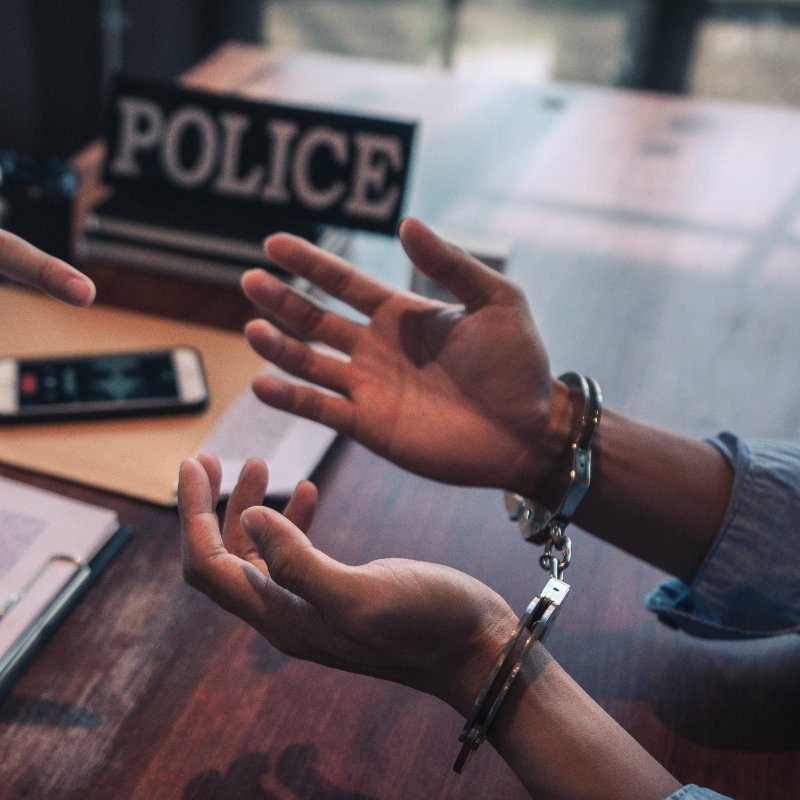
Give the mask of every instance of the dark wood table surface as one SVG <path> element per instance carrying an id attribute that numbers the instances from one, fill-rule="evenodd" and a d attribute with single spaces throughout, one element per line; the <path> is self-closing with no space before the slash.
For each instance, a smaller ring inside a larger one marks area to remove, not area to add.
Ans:
<path id="1" fill-rule="evenodd" d="M 457 236 L 478 233 L 514 243 L 508 273 L 526 287 L 556 371 L 581 369 L 600 380 L 610 406 L 691 434 L 707 435 L 728 427 L 750 436 L 797 438 L 800 414 L 796 385 L 800 347 L 800 158 L 800 113 L 791 110 L 684 100 L 586 87 L 485 83 L 407 67 L 233 46 L 221 50 L 190 76 L 196 84 L 266 98 L 421 119 L 409 210 Z M 399 686 L 290 660 L 182 581 L 177 512 L 2 466 L 0 473 L 115 509 L 136 534 L 44 647 L 0 706 L 0 797 L 51 800 L 266 798 L 273 800 L 367 800 L 373 798 L 522 798 L 525 791 L 490 747 L 482 748 L 460 777 L 451 771 L 462 720 L 441 702 Z M 560 662 L 593 697 L 681 780 L 709 786 L 742 800 L 796 798 L 800 779 L 800 641 L 796 636 L 757 642 L 710 642 L 667 629 L 642 607 L 643 596 L 664 576 L 576 529 L 574 562 L 565 576 L 574 588 L 547 645 Z M 537 552 L 505 521 L 499 492 L 445 486 L 407 474 L 351 442 L 338 441 L 315 475 L 322 501 L 310 537 L 326 553 L 352 564 L 391 555 L 448 563 L 488 583 L 521 612 L 543 583 Z M 104 301 L 236 329 L 253 314 L 236 292 L 95 264 L 89 266 Z M 409 268 L 395 240 L 361 236 L 352 257 L 366 270 L 398 286 L 408 286 Z M 90 148 L 76 160 L 87 175 L 97 165 L 98 148 Z"/>

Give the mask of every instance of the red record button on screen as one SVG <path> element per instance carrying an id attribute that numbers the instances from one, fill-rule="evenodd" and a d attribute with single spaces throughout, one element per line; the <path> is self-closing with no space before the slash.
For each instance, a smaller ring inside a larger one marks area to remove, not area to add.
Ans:
<path id="1" fill-rule="evenodd" d="M 35 373 L 26 372 L 21 374 L 20 379 L 20 391 L 23 396 L 31 396 L 36 394 L 38 386 L 37 377 Z"/>

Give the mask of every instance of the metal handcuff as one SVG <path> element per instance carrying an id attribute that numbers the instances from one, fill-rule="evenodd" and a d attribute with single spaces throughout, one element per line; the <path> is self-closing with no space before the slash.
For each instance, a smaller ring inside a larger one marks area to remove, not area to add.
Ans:
<path id="1" fill-rule="evenodd" d="M 549 572 L 550 576 L 541 594 L 532 600 L 494 666 L 478 697 L 459 737 L 462 745 L 453 768 L 459 774 L 468 757 L 484 741 L 501 705 L 520 670 L 527 654 L 535 642 L 543 640 L 570 588 L 562 579 L 563 573 L 570 563 L 572 554 L 571 539 L 564 533 L 588 489 L 591 477 L 591 444 L 600 419 L 602 404 L 601 390 L 596 381 L 571 371 L 558 377 L 572 391 L 578 391 L 582 401 L 578 403 L 576 415 L 576 434 L 570 446 L 572 454 L 569 482 L 561 501 L 553 512 L 530 500 L 514 493 L 505 493 L 505 502 L 511 521 L 518 521 L 524 538 L 535 544 L 544 544 L 544 551 L 539 560 L 542 568 Z M 560 551 L 561 557 L 553 555 L 554 547 Z"/>
<path id="2" fill-rule="evenodd" d="M 523 537 L 532 543 L 545 545 L 544 553 L 540 558 L 540 565 L 554 577 L 560 578 L 571 561 L 571 542 L 565 531 L 588 489 L 591 477 L 591 444 L 600 420 L 602 405 L 602 395 L 598 383 L 573 371 L 559 376 L 558 380 L 562 382 L 572 391 L 578 391 L 581 399 L 576 411 L 576 434 L 570 446 L 572 457 L 568 484 L 560 502 L 554 511 L 550 511 L 534 501 L 511 492 L 505 492 L 505 504 L 511 520 L 518 521 Z M 552 553 L 554 547 L 561 551 L 561 559 L 557 559 Z"/>

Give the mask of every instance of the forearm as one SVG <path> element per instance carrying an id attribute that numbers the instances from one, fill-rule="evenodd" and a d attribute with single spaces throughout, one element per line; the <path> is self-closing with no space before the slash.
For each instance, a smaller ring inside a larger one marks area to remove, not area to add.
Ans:
<path id="1" fill-rule="evenodd" d="M 530 794 L 538 800 L 616 800 L 622 795 L 633 800 L 654 800 L 667 797 L 681 785 L 565 673 L 540 644 L 532 648 L 499 713 L 490 732 L 489 740 L 517 775 Z"/>
<path id="2" fill-rule="evenodd" d="M 612 544 L 684 580 L 690 580 L 704 559 L 719 530 L 730 498 L 733 475 L 730 465 L 717 449 L 707 442 L 682 436 L 633 421 L 608 410 L 603 417 L 593 450 L 591 486 L 575 520 L 581 526 Z"/>
<path id="3" fill-rule="evenodd" d="M 692 578 L 705 557 L 719 530 L 730 498 L 733 474 L 730 464 L 714 446 L 704 441 L 683 436 L 635 421 L 606 408 L 603 412 L 592 446 L 591 484 L 574 521 L 590 532 L 641 559 L 685 580 Z M 545 475 L 521 493 L 554 509 L 564 493 L 571 464 L 567 455 L 574 432 L 563 420 L 571 418 L 564 411 L 564 403 L 575 402 L 563 390 L 554 392 L 551 419 L 561 420 L 560 427 L 550 426 L 549 453 L 554 451 L 553 439 L 560 437 L 562 458 L 556 465 L 550 460 Z M 537 441 L 531 449 L 533 454 L 548 452 Z M 518 486 L 525 480 L 520 476 Z"/>

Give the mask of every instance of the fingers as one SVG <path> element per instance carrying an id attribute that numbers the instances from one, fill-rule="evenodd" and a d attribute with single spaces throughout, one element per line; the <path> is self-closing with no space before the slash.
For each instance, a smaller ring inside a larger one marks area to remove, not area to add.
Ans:
<path id="1" fill-rule="evenodd" d="M 202 453 L 197 458 L 203 467 L 207 475 L 211 493 L 211 505 L 212 509 L 216 507 L 218 503 L 222 477 L 222 470 L 221 465 L 218 459 L 215 455 L 208 453 Z"/>
<path id="2" fill-rule="evenodd" d="M 499 274 L 459 248 L 442 240 L 419 220 L 408 218 L 401 223 L 399 230 L 400 240 L 408 256 L 419 269 L 450 291 L 471 311 L 495 299 L 498 292 L 507 292 L 513 286 Z M 284 233 L 271 236 L 264 242 L 267 255 L 278 266 L 309 281 L 330 295 L 344 302 L 369 317 L 396 293 L 391 288 L 363 274 L 339 257 L 324 251 L 301 238 Z M 323 341 L 348 353 L 359 329 L 357 324 L 324 310 L 276 278 L 261 271 L 252 271 L 243 275 L 242 284 L 248 297 L 261 308 L 276 316 L 300 334 Z"/>
<path id="3" fill-rule="evenodd" d="M 271 584 L 268 577 L 254 564 L 229 553 L 224 546 L 217 518 L 213 509 L 211 484 L 203 463 L 196 459 L 187 459 L 181 464 L 178 495 L 183 541 L 183 574 L 186 582 L 216 601 L 219 605 L 255 625 L 260 619 L 263 608 L 262 598 L 269 596 L 272 603 L 277 607 L 291 603 L 283 591 Z"/>
<path id="4" fill-rule="evenodd" d="M 252 541 L 242 528 L 240 518 L 241 514 L 246 508 L 263 503 L 268 481 L 268 468 L 262 460 L 253 458 L 246 461 L 228 501 L 225 516 L 222 538 L 225 548 L 230 552 L 246 560 L 250 560 L 257 552 Z"/>
<path id="5" fill-rule="evenodd" d="M 206 561 L 224 552 L 218 521 L 214 511 L 215 505 L 212 486 L 204 464 L 196 459 L 188 458 L 181 464 L 178 488 L 178 507 L 184 541 L 184 573 L 187 577 L 195 575 Z"/>
<path id="6" fill-rule="evenodd" d="M 274 276 L 262 270 L 250 270 L 242 276 L 241 283 L 245 295 L 266 314 L 281 321 L 287 327 L 303 338 L 319 341 L 346 353 L 350 353 L 360 330 L 359 324 L 326 310 L 302 293 L 294 289 Z"/>
<path id="7" fill-rule="evenodd" d="M 254 320 L 246 325 L 245 332 L 249 343 L 254 350 L 266 359 L 292 375 L 342 394 L 347 394 L 350 380 L 350 365 L 348 360 L 320 352 L 313 347 L 284 334 L 265 320 Z"/>
<path id="8" fill-rule="evenodd" d="M 356 270 L 342 258 L 328 253 L 298 237 L 287 234 L 277 234 L 268 238 L 265 243 L 265 250 L 270 260 L 287 271 L 304 278 L 330 295 L 346 303 L 363 314 L 370 316 L 393 293 L 390 288 Z"/>
<path id="9" fill-rule="evenodd" d="M 347 398 L 331 394 L 317 388 L 290 381 L 275 375 L 266 374 L 259 376 L 252 381 L 252 388 L 256 396 L 263 402 L 273 407 L 320 423 L 346 436 L 352 436 L 355 425 L 355 409 L 353 403 Z"/>
<path id="10" fill-rule="evenodd" d="M 266 487 L 267 469 L 263 462 L 254 458 L 247 462 L 229 502 L 226 520 L 226 535 L 233 539 L 246 536 L 257 557 L 245 559 L 227 551 L 223 543 L 212 501 L 212 476 L 205 470 L 209 465 L 213 469 L 219 464 L 212 456 L 203 456 L 203 460 L 187 458 L 181 466 L 178 496 L 182 527 L 184 560 L 183 571 L 187 583 L 203 592 L 227 610 L 241 617 L 283 651 L 306 658 L 318 650 L 325 633 L 320 613 L 288 587 L 296 586 L 302 589 L 310 601 L 318 596 L 335 605 L 339 590 L 329 593 L 327 589 L 337 584 L 332 572 L 345 568 L 315 550 L 302 532 L 288 519 L 265 507 L 254 507 L 240 514 L 241 506 L 252 500 Z M 316 498 L 316 489 L 309 482 L 301 482 L 290 504 L 292 517 L 303 524 L 310 523 Z M 268 554 L 279 576 L 286 576 L 286 586 L 268 576 L 260 557 L 262 551 Z M 309 591 L 303 580 L 295 580 L 294 574 L 307 572 L 309 581 L 319 584 L 316 591 Z M 237 529 L 248 517 L 256 517 L 256 524 Z M 294 552 L 299 556 L 295 564 Z"/>
<path id="11" fill-rule="evenodd" d="M 0 273 L 20 282 L 38 289 L 56 298 L 77 306 L 87 306 L 94 300 L 96 292 L 93 282 L 85 275 L 63 261 L 47 254 L 22 239 L 7 231 L 0 230 Z"/>
<path id="12" fill-rule="evenodd" d="M 310 527 L 317 506 L 318 494 L 316 486 L 309 481 L 305 480 L 299 483 L 284 511 L 284 516 L 303 532 L 307 532 Z"/>
<path id="13" fill-rule="evenodd" d="M 263 507 L 252 507 L 242 514 L 242 523 L 248 534 L 255 543 L 268 568 L 271 578 L 277 585 L 317 607 L 335 614 L 348 600 L 349 568 L 315 549 L 305 534 L 288 519 L 275 510 Z"/>
<path id="14" fill-rule="evenodd" d="M 402 246 L 415 266 L 453 294 L 471 311 L 485 305 L 496 296 L 498 291 L 504 291 L 509 284 L 498 273 L 457 247 L 444 241 L 417 219 L 407 218 L 400 224 L 399 235 Z"/>

